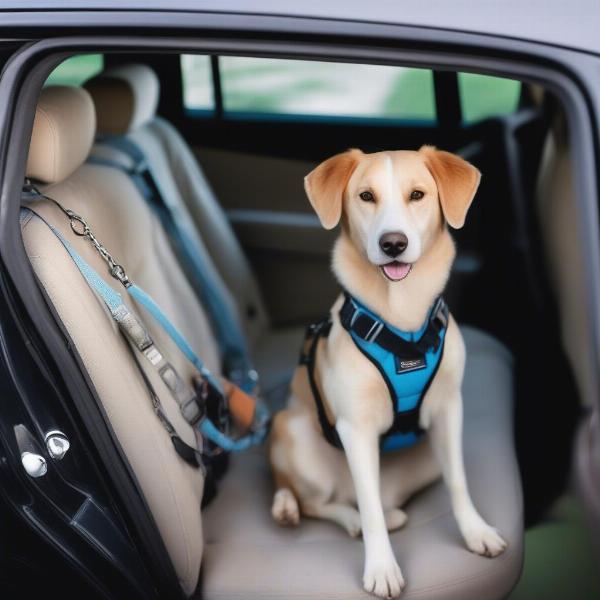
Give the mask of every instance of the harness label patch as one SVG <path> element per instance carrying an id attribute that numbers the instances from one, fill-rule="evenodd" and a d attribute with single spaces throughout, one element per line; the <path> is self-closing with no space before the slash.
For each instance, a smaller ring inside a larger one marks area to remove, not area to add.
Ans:
<path id="1" fill-rule="evenodd" d="M 424 357 L 414 358 L 404 358 L 395 356 L 395 360 L 396 372 L 400 374 L 421 369 L 426 367 L 426 362 Z"/>

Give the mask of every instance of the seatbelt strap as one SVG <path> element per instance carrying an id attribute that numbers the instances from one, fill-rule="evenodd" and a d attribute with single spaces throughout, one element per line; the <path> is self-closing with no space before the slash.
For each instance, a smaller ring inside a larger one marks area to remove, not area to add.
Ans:
<path id="1" fill-rule="evenodd" d="M 269 415 L 263 404 L 257 405 L 254 431 L 238 440 L 234 440 L 219 430 L 206 414 L 206 403 L 207 397 L 203 398 L 204 406 L 200 405 L 196 394 L 183 380 L 158 349 L 141 321 L 131 312 L 123 302 L 120 294 L 107 284 L 93 268 L 79 254 L 60 232 L 37 213 L 29 208 L 21 209 L 30 212 L 44 222 L 59 240 L 70 256 L 89 286 L 98 294 L 123 333 L 158 372 L 177 402 L 186 421 L 199 429 L 203 436 L 225 451 L 242 451 L 263 441 L 268 431 Z M 169 320 L 160 308 L 146 292 L 130 281 L 122 266 L 116 262 L 103 245 L 97 240 L 84 219 L 69 209 L 66 209 L 55 200 L 41 194 L 37 196 L 51 200 L 68 216 L 74 234 L 88 238 L 108 265 L 110 274 L 122 283 L 130 295 L 142 305 L 165 331 L 196 369 L 207 385 L 198 390 L 205 394 L 209 392 L 219 394 L 224 402 L 224 392 L 220 382 L 201 361 L 185 338 Z"/>
<path id="2" fill-rule="evenodd" d="M 200 246 L 196 232 L 186 218 L 177 208 L 169 203 L 166 195 L 161 192 L 160 183 L 154 175 L 143 152 L 135 142 L 123 136 L 110 136 L 99 139 L 101 143 L 111 147 L 122 153 L 132 161 L 132 167 L 127 167 L 118 161 L 96 156 L 90 156 L 88 162 L 117 168 L 125 172 L 132 180 L 141 194 L 159 218 L 188 274 L 192 284 L 209 315 L 212 327 L 219 342 L 224 362 L 224 369 L 229 379 L 248 393 L 254 392 L 258 383 L 258 375 L 251 362 L 245 340 L 240 328 L 237 315 L 232 314 L 231 307 L 219 293 L 220 284 L 204 258 L 204 251 Z"/>

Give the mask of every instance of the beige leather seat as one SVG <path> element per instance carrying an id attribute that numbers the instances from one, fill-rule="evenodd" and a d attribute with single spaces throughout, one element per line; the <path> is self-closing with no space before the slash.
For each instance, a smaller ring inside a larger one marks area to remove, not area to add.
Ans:
<path id="1" fill-rule="evenodd" d="M 305 520 L 297 530 L 277 528 L 270 519 L 271 484 L 262 449 L 234 457 L 217 497 L 202 518 L 200 508 L 203 485 L 202 473 L 183 462 L 172 448 L 170 440 L 154 414 L 148 392 L 128 347 L 99 299 L 92 292 L 60 242 L 40 220 L 34 217 L 22 222 L 24 243 L 34 268 L 78 352 L 162 536 L 185 594 L 193 594 L 203 562 L 202 594 L 208 598 L 365 598 L 360 585 L 362 545 L 328 523 Z M 503 598 L 518 579 L 522 557 L 521 493 L 512 445 L 512 367 L 510 355 L 499 343 L 483 333 L 467 328 L 465 334 L 468 356 L 465 386 L 465 448 L 467 472 L 474 499 L 483 516 L 501 529 L 510 546 L 505 554 L 491 561 L 466 551 L 450 512 L 446 490 L 440 482 L 413 500 L 408 508 L 409 525 L 391 537 L 409 584 L 405 598 Z M 149 292 L 186 336 L 211 369 L 218 370 L 217 348 L 204 313 L 178 265 L 163 231 L 128 177 L 118 169 L 83 164 L 91 146 L 95 130 L 93 105 L 86 91 L 72 88 L 48 88 L 43 91 L 37 111 L 27 170 L 29 176 L 46 183 L 44 192 L 87 218 L 96 235 L 126 268 L 132 279 Z M 64 214 L 49 201 L 37 201 L 31 207 L 62 232 L 75 248 L 117 291 L 123 292 L 89 242 L 72 234 Z M 178 433 L 191 445 L 194 435 L 162 381 L 151 368 L 147 373 Z M 190 378 L 192 368 L 151 319 L 143 319 L 163 351 L 182 375 Z M 143 318 L 145 313 L 123 296 L 127 304 Z"/>
<path id="2" fill-rule="evenodd" d="M 131 352 L 102 303 L 91 290 L 61 244 L 45 224 L 36 218 L 29 218 L 22 225 L 24 243 L 38 278 L 56 309 L 87 371 L 101 403 L 155 520 L 184 591 L 190 595 L 197 586 L 203 549 L 203 532 L 200 506 L 203 490 L 202 472 L 188 465 L 175 453 L 171 441 L 154 413 L 149 394 Z M 218 353 L 207 320 L 179 266 L 160 226 L 128 177 L 116 169 L 84 164 L 95 137 L 95 111 L 90 95 L 82 89 L 50 86 L 42 92 L 36 114 L 27 168 L 28 176 L 46 184 L 44 192 L 88 220 L 96 236 L 125 267 L 132 279 L 153 296 L 213 371 L 218 372 Z M 121 293 L 126 303 L 141 316 L 160 348 L 183 377 L 192 377 L 193 368 L 154 322 L 132 304 L 122 286 L 108 274 L 106 264 L 88 241 L 74 235 L 64 214 L 50 201 L 37 201 L 30 206 L 62 233 L 90 265 L 116 290 Z M 189 444 L 194 444 L 194 431 L 181 417 L 177 404 L 154 369 L 148 368 L 146 372 L 178 433 Z"/>
<path id="3" fill-rule="evenodd" d="M 407 504 L 408 524 L 390 537 L 407 582 L 402 598 L 446 600 L 492 600 L 506 597 L 517 581 L 521 570 L 523 546 L 522 500 L 518 469 L 515 460 L 512 437 L 512 360 L 509 352 L 496 340 L 476 329 L 463 327 L 467 351 L 467 364 L 463 388 L 465 408 L 464 445 L 467 476 L 475 504 L 487 520 L 499 528 L 509 545 L 504 554 L 492 560 L 469 553 L 465 547 L 450 509 L 449 496 L 441 480 Z M 284 529 L 274 524 L 269 513 L 273 490 L 268 468 L 261 452 L 256 452 L 235 457 L 222 485 L 218 501 L 210 505 L 205 515 L 204 597 L 208 600 L 218 599 L 239 600 L 278 598 L 361 600 L 368 597 L 361 588 L 363 552 L 362 540 L 351 539 L 344 531 L 330 523 L 305 518 L 297 529 Z"/>
<path id="4" fill-rule="evenodd" d="M 304 328 L 272 330 L 257 283 L 242 249 L 227 219 L 197 161 L 181 135 L 170 123 L 156 115 L 160 89 L 157 76 L 148 66 L 132 64 L 110 69 L 84 84 L 95 102 L 99 136 L 125 136 L 135 142 L 144 153 L 170 204 L 193 221 L 199 234 L 199 245 L 204 249 L 204 262 L 214 267 L 220 294 L 234 309 L 245 332 L 261 381 L 262 391 L 273 404 L 278 404 L 283 400 L 292 371 L 296 364 Z M 93 149 L 93 155 L 119 161 L 128 166 L 128 156 L 100 142 Z"/>

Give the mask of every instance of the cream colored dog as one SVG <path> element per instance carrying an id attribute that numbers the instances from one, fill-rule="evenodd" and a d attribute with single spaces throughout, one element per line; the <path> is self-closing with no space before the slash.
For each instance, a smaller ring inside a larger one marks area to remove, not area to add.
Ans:
<path id="1" fill-rule="evenodd" d="M 269 454 L 277 488 L 272 505 L 272 515 L 279 524 L 297 525 L 301 514 L 335 521 L 352 536 L 363 535 L 365 548 L 364 589 L 382 597 L 398 597 L 404 586 L 404 578 L 394 556 L 388 533 L 406 523 L 406 514 L 400 508 L 410 496 L 439 477 L 440 469 L 449 490 L 453 511 L 468 549 L 478 554 L 491 557 L 501 554 L 507 545 L 497 531 L 483 520 L 472 503 L 466 481 L 462 452 L 462 404 L 461 389 L 465 360 L 464 342 L 455 321 L 450 317 L 446 334 L 443 358 L 421 406 L 420 425 L 430 435 L 410 449 L 384 454 L 380 461 L 379 438 L 392 424 L 393 412 L 388 389 L 375 366 L 364 357 L 338 319 L 342 297 L 331 307 L 332 328 L 328 337 L 319 341 L 314 373 L 331 423 L 335 425 L 345 452 L 331 446 L 322 435 L 305 367 L 298 367 L 293 380 L 288 407 L 275 417 Z M 443 292 L 456 251 L 447 227 L 461 228 L 481 178 L 478 170 L 458 156 L 426 146 L 417 151 L 397 151 L 366 154 L 354 149 L 326 160 L 305 178 L 305 190 L 324 228 L 331 229 L 341 221 L 341 233 L 333 250 L 333 270 L 342 286 L 386 322 L 404 331 L 416 331 L 422 326 L 435 299 Z M 401 251 L 393 261 L 386 252 L 381 238 L 392 233 Z"/>

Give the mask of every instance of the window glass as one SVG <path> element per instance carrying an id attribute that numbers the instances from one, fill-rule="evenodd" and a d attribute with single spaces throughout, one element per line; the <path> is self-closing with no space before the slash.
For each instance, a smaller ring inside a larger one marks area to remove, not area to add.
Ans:
<path id="1" fill-rule="evenodd" d="M 467 123 L 473 123 L 489 117 L 513 113 L 517 110 L 521 91 L 521 83 L 514 80 L 484 75 L 468 73 L 458 73 L 459 89 L 463 121 Z"/>
<path id="2" fill-rule="evenodd" d="M 235 57 L 221 57 L 220 67 L 224 106 L 224 111 L 243 111 L 267 113 L 368 117 L 384 117 L 421 120 L 431 120 L 435 118 L 433 79 L 431 71 L 396 67 L 274 59 Z"/>
<path id="3" fill-rule="evenodd" d="M 434 121 L 436 117 L 433 75 L 431 70 L 382 66 L 293 60 L 239 57 L 219 57 L 219 65 L 224 112 L 323 116 L 371 117 Z M 190 110 L 199 107 L 194 95 L 206 98 L 206 91 L 199 90 L 203 85 L 210 90 L 210 74 L 203 74 L 209 63 L 198 60 L 207 57 L 183 57 L 184 106 Z"/>
<path id="4" fill-rule="evenodd" d="M 210 59 L 208 56 L 196 55 L 181 55 L 181 61 L 183 92 L 183 100 L 185 109 L 200 110 L 214 110 L 214 97 Z"/>
<path id="5" fill-rule="evenodd" d="M 88 79 L 102 71 L 104 62 L 102 54 L 88 54 L 86 55 L 79 55 L 68 58 L 54 69 L 46 81 L 46 85 L 69 85 L 78 86 L 84 83 Z"/>

